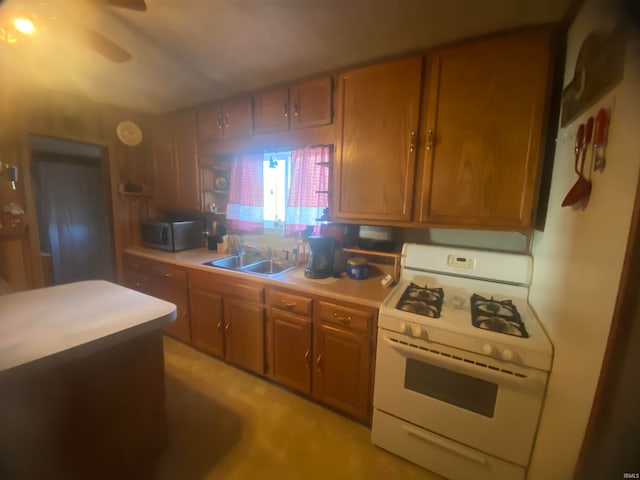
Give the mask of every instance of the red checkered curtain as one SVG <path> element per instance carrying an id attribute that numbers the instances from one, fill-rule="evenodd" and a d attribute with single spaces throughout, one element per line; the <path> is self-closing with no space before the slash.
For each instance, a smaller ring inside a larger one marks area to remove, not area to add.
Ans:
<path id="1" fill-rule="evenodd" d="M 318 146 L 316 147 L 308 147 L 292 150 L 291 157 L 291 164 L 290 189 L 285 218 L 285 235 L 289 236 L 298 231 L 303 230 L 309 225 L 315 225 L 317 219 L 322 216 L 324 208 L 328 208 L 328 194 L 318 192 L 328 192 L 329 170 L 326 165 L 331 161 L 331 146 Z"/>
<path id="2" fill-rule="evenodd" d="M 229 187 L 229 200 L 227 208 L 227 228 L 230 233 L 262 233 L 264 222 L 263 164 L 263 155 L 259 154 L 241 155 L 236 158 L 231 169 Z"/>

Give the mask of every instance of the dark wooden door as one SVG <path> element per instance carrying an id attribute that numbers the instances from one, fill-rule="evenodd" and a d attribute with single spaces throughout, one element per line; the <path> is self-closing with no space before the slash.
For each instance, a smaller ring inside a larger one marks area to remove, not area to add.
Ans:
<path id="1" fill-rule="evenodd" d="M 422 131 L 428 147 L 425 151 L 420 220 L 448 224 L 523 227 L 531 225 L 533 209 L 537 199 L 537 180 L 539 175 L 543 122 L 547 102 L 550 68 L 551 37 L 547 29 L 503 36 L 444 49 L 431 55 L 427 122 Z"/>
<path id="2" fill-rule="evenodd" d="M 176 207 L 181 210 L 194 211 L 201 211 L 201 197 L 200 190 L 198 158 L 196 148 L 196 118 L 193 110 L 176 114 L 173 118 L 174 151 L 176 168 Z"/>
<path id="3" fill-rule="evenodd" d="M 251 97 L 247 95 L 223 102 L 222 107 L 223 138 L 226 140 L 245 137 L 253 135 L 253 114 Z"/>
<path id="4" fill-rule="evenodd" d="M 294 84 L 291 88 L 291 117 L 292 127 L 297 129 L 318 126 L 327 125 L 332 122 L 332 77 L 323 77 Z"/>
<path id="5" fill-rule="evenodd" d="M 276 309 L 270 309 L 269 316 L 270 339 L 271 343 L 270 348 L 271 355 L 269 376 L 276 381 L 293 389 L 307 394 L 311 392 L 311 319 L 283 312 Z"/>
<path id="6" fill-rule="evenodd" d="M 196 288 L 191 288 L 189 292 L 192 343 L 197 347 L 213 355 L 220 357 L 224 357 L 224 333 L 223 301 L 221 295 L 213 292 L 206 291 Z"/>
<path id="7" fill-rule="evenodd" d="M 164 116 L 156 119 L 153 128 L 153 141 L 155 185 L 155 201 L 158 208 L 170 210 L 175 208 L 177 193 L 177 185 L 175 180 L 176 174 L 176 167 L 174 157 L 174 151 L 172 125 L 172 121 L 170 116 Z"/>
<path id="8" fill-rule="evenodd" d="M 253 95 L 254 107 L 254 121 L 256 133 L 270 133 L 289 129 L 289 90 L 287 86 L 275 89 L 259 92 Z"/>
<path id="9" fill-rule="evenodd" d="M 168 323 L 165 327 L 165 332 L 169 335 L 183 342 L 188 343 L 191 341 L 191 335 L 189 317 L 189 302 L 186 282 L 183 284 L 155 274 L 152 279 L 152 291 L 154 296 L 163 299 L 176 305 L 177 309 L 177 317 L 175 321 Z"/>
<path id="10" fill-rule="evenodd" d="M 369 399 L 371 370 L 370 363 L 370 337 L 323 324 L 316 324 L 314 328 L 314 363 L 312 396 L 318 400 L 343 411 L 357 418 L 365 420 L 369 417 Z"/>
<path id="11" fill-rule="evenodd" d="M 341 75 L 339 93 L 337 124 L 337 146 L 335 160 L 335 219 L 360 220 L 408 221 L 411 217 L 415 160 L 417 141 L 422 68 L 422 56 L 413 56 L 398 60 L 354 70 Z"/>
<path id="12" fill-rule="evenodd" d="M 265 370 L 264 345 L 264 308 L 260 305 L 249 303 L 245 300 L 225 297 L 223 301 L 224 305 L 225 333 L 225 355 L 228 360 L 236 365 L 263 375 Z"/>

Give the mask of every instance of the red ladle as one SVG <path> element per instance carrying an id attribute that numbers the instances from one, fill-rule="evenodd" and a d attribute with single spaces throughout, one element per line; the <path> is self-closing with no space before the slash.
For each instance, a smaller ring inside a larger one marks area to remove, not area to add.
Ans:
<path id="1" fill-rule="evenodd" d="M 587 150 L 591 142 L 593 131 L 594 120 L 592 116 L 587 120 L 586 130 L 584 124 L 580 124 L 576 137 L 575 152 L 575 161 L 574 168 L 579 178 L 567 194 L 562 203 L 562 207 L 573 205 L 589 195 L 591 191 L 591 182 L 585 177 L 583 173 Z M 578 171 L 578 162 L 582 152 L 582 159 L 580 169 Z"/>

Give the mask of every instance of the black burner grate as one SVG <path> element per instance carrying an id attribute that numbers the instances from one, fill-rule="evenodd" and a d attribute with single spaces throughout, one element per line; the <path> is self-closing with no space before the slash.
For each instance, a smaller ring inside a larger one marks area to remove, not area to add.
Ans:
<path id="1" fill-rule="evenodd" d="M 475 327 L 497 332 L 525 338 L 529 337 L 521 318 L 515 306 L 511 300 L 504 300 L 500 301 L 493 298 L 487 299 L 474 293 L 471 298 L 471 309 L 472 323 Z"/>
<path id="2" fill-rule="evenodd" d="M 444 296 L 444 292 L 442 288 L 432 288 L 422 287 L 412 282 L 405 290 L 402 296 L 396 306 L 397 309 L 435 318 L 440 318 Z"/>

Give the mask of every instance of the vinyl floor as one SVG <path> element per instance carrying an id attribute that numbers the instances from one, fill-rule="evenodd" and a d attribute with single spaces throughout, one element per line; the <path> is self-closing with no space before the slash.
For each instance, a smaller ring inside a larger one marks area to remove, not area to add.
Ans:
<path id="1" fill-rule="evenodd" d="M 335 413 L 270 382 L 230 366 L 181 343 L 165 337 L 164 343 L 168 426 L 168 446 L 159 462 L 156 476 L 157 480 L 270 480 L 339 480 L 343 479 L 400 480 L 440 480 L 440 477 L 375 446 L 370 441 L 370 429 Z"/>

